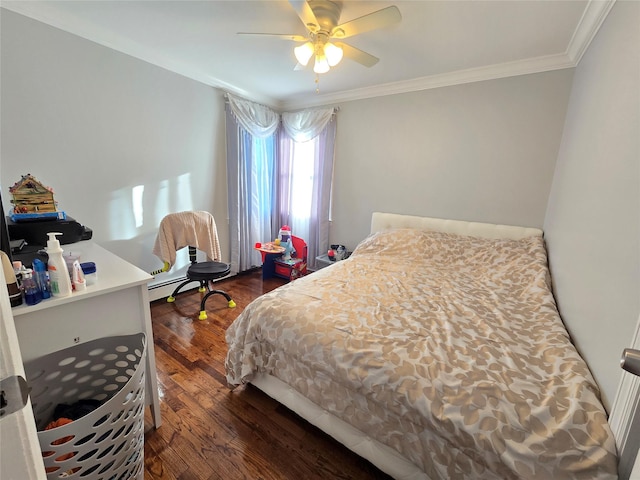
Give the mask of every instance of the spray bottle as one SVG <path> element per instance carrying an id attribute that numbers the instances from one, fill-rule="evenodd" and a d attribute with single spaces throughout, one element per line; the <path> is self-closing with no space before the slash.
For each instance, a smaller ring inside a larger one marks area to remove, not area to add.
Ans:
<path id="1" fill-rule="evenodd" d="M 58 235 L 62 235 L 62 233 L 56 232 L 48 232 L 49 239 L 47 245 L 46 252 L 48 256 L 48 268 L 52 295 L 55 296 L 65 297 L 71 295 L 72 289 L 71 280 L 67 266 L 62 254 L 63 250 L 60 246 L 60 244 L 56 237 Z"/>

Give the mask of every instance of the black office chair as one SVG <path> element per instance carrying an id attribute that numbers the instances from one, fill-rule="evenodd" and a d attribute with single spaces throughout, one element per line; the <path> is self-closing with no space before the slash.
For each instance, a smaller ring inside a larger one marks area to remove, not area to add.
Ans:
<path id="1" fill-rule="evenodd" d="M 170 303 L 175 302 L 176 296 L 183 287 L 193 282 L 199 282 L 199 293 L 207 292 L 201 300 L 199 319 L 204 321 L 207 317 L 205 305 L 209 297 L 217 294 L 226 298 L 229 309 L 237 305 L 226 292 L 210 288 L 209 283 L 226 276 L 230 273 L 230 265 L 216 260 L 197 262 L 196 258 L 197 250 L 200 249 L 206 253 L 209 259 L 216 259 L 220 256 L 215 222 L 211 214 L 207 212 L 178 212 L 180 213 L 169 214 L 163 218 L 153 252 L 164 261 L 164 267 L 151 273 L 154 276 L 162 272 L 168 271 L 175 260 L 175 252 L 187 246 L 191 263 L 186 272 L 186 280 L 179 285 L 167 299 Z"/>

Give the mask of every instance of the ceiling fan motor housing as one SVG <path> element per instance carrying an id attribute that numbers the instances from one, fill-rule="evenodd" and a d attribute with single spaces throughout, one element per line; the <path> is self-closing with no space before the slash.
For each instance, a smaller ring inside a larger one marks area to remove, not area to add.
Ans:
<path id="1" fill-rule="evenodd" d="M 342 41 L 345 39 L 363 33 L 393 25 L 401 20 L 401 14 L 397 6 L 389 6 L 339 24 L 343 8 L 343 0 L 288 0 L 307 30 L 307 35 L 292 34 L 249 33 L 238 32 L 247 35 L 263 35 L 279 37 L 286 40 L 303 43 L 294 48 L 294 54 L 298 62 L 295 69 L 300 70 L 309 63 L 310 59 L 315 56 L 314 73 L 326 73 L 332 67 L 338 64 L 344 56 L 366 67 L 372 67 L 378 63 L 378 58 L 351 45 Z"/>
<path id="2" fill-rule="evenodd" d="M 333 30 L 338 24 L 342 10 L 342 1 L 320 0 L 309 0 L 308 3 L 319 23 L 315 29 L 307 24 L 307 26 L 313 33 L 326 32 L 327 36 L 331 36 Z"/>

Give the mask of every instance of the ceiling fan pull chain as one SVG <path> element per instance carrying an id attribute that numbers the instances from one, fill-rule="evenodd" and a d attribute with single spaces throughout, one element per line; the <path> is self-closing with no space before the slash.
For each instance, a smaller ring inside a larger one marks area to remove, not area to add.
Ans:
<path id="1" fill-rule="evenodd" d="M 319 84 L 319 78 L 320 78 L 318 73 L 316 73 L 315 77 L 316 89 L 316 93 L 318 94 L 320 93 Z"/>

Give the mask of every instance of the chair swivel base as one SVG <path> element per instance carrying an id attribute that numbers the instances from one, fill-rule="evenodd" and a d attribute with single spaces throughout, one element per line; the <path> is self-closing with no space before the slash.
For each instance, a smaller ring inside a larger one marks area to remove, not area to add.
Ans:
<path id="1" fill-rule="evenodd" d="M 175 302 L 175 298 L 179 291 L 186 285 L 193 282 L 200 282 L 199 291 L 201 293 L 207 292 L 201 300 L 201 306 L 199 315 L 199 319 L 203 320 L 207 318 L 205 307 L 206 302 L 209 297 L 214 294 L 222 295 L 226 298 L 229 308 L 233 308 L 237 305 L 226 292 L 219 290 L 211 290 L 209 286 L 209 282 L 228 275 L 230 271 L 230 266 L 220 262 L 201 262 L 191 264 L 187 271 L 187 280 L 180 284 L 166 300 L 170 303 Z"/>
<path id="2" fill-rule="evenodd" d="M 207 300 L 211 295 L 218 294 L 223 296 L 226 298 L 229 308 L 233 308 L 236 307 L 236 304 L 227 293 L 219 290 L 211 290 L 201 299 L 201 307 L 199 315 L 199 320 L 203 320 L 207 319 L 207 316 L 205 308 L 205 304 Z"/>

